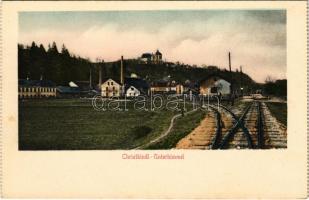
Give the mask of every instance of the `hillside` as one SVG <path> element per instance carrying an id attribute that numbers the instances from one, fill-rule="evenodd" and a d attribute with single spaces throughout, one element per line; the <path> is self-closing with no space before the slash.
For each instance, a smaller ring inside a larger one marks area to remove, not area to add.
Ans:
<path id="1" fill-rule="evenodd" d="M 175 64 L 167 63 L 169 64 L 141 64 L 138 60 L 134 60 L 125 60 L 124 64 L 125 68 L 125 75 L 128 76 L 133 73 L 144 79 L 148 80 L 150 82 L 166 78 L 166 77 L 170 76 L 171 80 L 175 80 L 176 82 L 183 83 L 187 80 L 197 82 L 208 77 L 212 75 L 220 76 L 230 82 L 233 82 L 236 89 L 242 87 L 246 90 L 250 88 L 255 90 L 259 85 L 252 80 L 251 77 L 244 73 L 238 72 L 239 71 L 233 72 L 235 71 L 230 72 L 224 69 L 222 70 L 215 66 L 199 67 L 195 67 L 187 65 Z M 111 77 L 115 79 L 119 79 L 120 69 L 120 61 L 114 61 L 116 62 L 102 63 L 95 63 L 94 65 L 96 69 L 100 66 L 102 66 L 102 76 L 105 78 Z"/>
<path id="2" fill-rule="evenodd" d="M 102 66 L 102 78 L 108 78 L 119 79 L 120 73 L 120 61 L 101 63 L 95 63 L 91 62 L 87 59 L 76 56 L 71 54 L 64 44 L 59 52 L 56 42 L 51 44 L 46 51 L 43 45 L 38 45 L 33 42 L 31 46 L 18 45 L 18 67 L 19 71 L 18 75 L 19 79 L 25 79 L 27 78 L 37 80 L 41 78 L 53 81 L 58 85 L 65 85 L 70 81 L 85 81 L 89 80 L 90 72 L 91 70 L 93 86 L 98 83 L 99 71 L 99 66 Z M 215 75 L 220 76 L 230 82 L 233 82 L 235 88 L 243 87 L 246 91 L 253 90 L 259 87 L 247 74 L 236 71 L 230 72 L 224 69 L 220 69 L 215 66 L 200 67 L 187 65 L 176 63 L 150 64 L 141 64 L 137 59 L 129 59 L 124 61 L 125 71 L 125 76 L 129 76 L 133 73 L 150 82 L 157 80 L 163 79 L 169 76 L 173 80 L 180 83 L 184 83 L 187 79 L 193 82 L 197 82 L 211 75 Z"/>

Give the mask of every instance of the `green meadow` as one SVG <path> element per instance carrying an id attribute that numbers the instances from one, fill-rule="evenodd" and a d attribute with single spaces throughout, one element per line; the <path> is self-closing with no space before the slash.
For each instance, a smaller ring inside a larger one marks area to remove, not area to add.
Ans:
<path id="1" fill-rule="evenodd" d="M 109 110 L 103 111 L 97 111 L 92 106 L 91 100 L 83 99 L 44 99 L 34 100 L 19 100 L 19 150 L 96 150 L 127 149 L 131 149 L 147 143 L 160 135 L 169 127 L 171 118 L 180 112 L 163 109 L 159 111 L 140 111 L 133 109 L 133 103 L 127 103 L 127 107 L 128 111 L 113 111 Z M 182 117 L 181 121 L 188 119 L 185 124 L 177 123 L 181 128 L 187 127 L 187 132 L 193 128 L 192 126 L 197 124 L 196 121 L 201 119 L 201 115 L 191 115 Z M 173 132 L 178 129 L 175 125 Z M 182 130 L 181 136 L 185 135 Z M 181 138 L 177 135 L 177 140 Z M 173 144 L 175 143 L 175 139 L 173 139 Z M 194 123 L 190 123 L 191 119 Z"/>

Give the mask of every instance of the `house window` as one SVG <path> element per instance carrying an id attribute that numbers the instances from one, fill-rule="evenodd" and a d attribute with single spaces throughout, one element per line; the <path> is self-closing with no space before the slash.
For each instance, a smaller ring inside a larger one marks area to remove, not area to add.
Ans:
<path id="1" fill-rule="evenodd" d="M 135 88 L 131 88 L 132 92 L 134 89 Z"/>
<path id="2" fill-rule="evenodd" d="M 212 87 L 211 89 L 211 93 L 217 93 L 217 87 Z"/>
<path id="3" fill-rule="evenodd" d="M 108 92 L 108 87 L 106 87 L 106 92 Z"/>
<path id="4" fill-rule="evenodd" d="M 110 85 L 110 82 L 107 82 L 108 85 Z"/>
<path id="5" fill-rule="evenodd" d="M 114 92 L 115 88 L 115 87 L 112 88 Z"/>
<path id="6" fill-rule="evenodd" d="M 113 82 L 111 82 L 111 85 L 113 85 Z"/>

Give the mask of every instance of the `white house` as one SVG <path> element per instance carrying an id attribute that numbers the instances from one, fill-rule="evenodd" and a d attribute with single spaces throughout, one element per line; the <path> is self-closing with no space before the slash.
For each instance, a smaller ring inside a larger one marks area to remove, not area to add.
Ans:
<path id="1" fill-rule="evenodd" d="M 230 94 L 231 90 L 230 92 L 230 88 L 231 84 L 225 80 L 224 79 L 220 79 L 218 80 L 214 83 L 214 87 L 218 88 L 217 89 L 217 93 L 219 94 L 220 92 L 222 95 L 226 95 Z"/>
<path id="2" fill-rule="evenodd" d="M 227 81 L 219 77 L 215 76 L 212 76 L 205 79 L 200 82 L 200 94 L 203 95 L 209 95 L 207 94 L 213 95 L 217 95 L 219 94 L 224 95 L 228 95 L 231 93 L 231 89 L 230 88 L 231 84 Z"/>
<path id="3" fill-rule="evenodd" d="M 127 88 L 126 92 L 126 96 L 128 97 L 132 97 L 139 96 L 141 94 L 139 90 L 133 86 L 131 86 Z"/>
<path id="4" fill-rule="evenodd" d="M 101 96 L 106 97 L 119 97 L 122 93 L 122 91 L 123 87 L 117 82 L 110 78 L 111 79 L 106 80 L 101 86 Z"/>

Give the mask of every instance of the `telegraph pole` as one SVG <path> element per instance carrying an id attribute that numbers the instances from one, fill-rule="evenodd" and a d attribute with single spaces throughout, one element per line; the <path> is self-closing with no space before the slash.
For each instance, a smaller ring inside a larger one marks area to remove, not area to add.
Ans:
<path id="1" fill-rule="evenodd" d="M 89 86 L 91 90 L 92 88 L 92 68 L 90 65 L 89 71 L 90 69 L 89 80 Z"/>
<path id="2" fill-rule="evenodd" d="M 101 86 L 102 82 L 102 67 L 100 62 L 99 67 L 99 86 Z"/>
<path id="3" fill-rule="evenodd" d="M 120 74 L 120 82 L 122 86 L 124 83 L 124 65 L 123 67 L 124 63 L 123 56 L 121 56 L 120 67 L 121 65 Z"/>
<path id="4" fill-rule="evenodd" d="M 229 61 L 229 70 L 231 73 L 231 53 L 229 51 L 228 55 Z"/>
<path id="5" fill-rule="evenodd" d="M 241 96 L 243 96 L 243 88 L 244 90 L 243 85 L 242 81 L 243 83 L 242 78 L 243 80 L 242 66 L 240 66 L 240 84 Z"/>
<path id="6" fill-rule="evenodd" d="M 233 86 L 234 88 L 233 83 L 233 77 L 231 67 L 231 54 L 230 52 L 228 53 L 229 65 L 230 75 L 231 79 L 230 77 L 231 83 L 230 89 L 231 91 L 230 98 L 231 104 L 233 107 L 234 103 L 234 99 L 235 97 L 234 95 L 234 91 Z"/>

